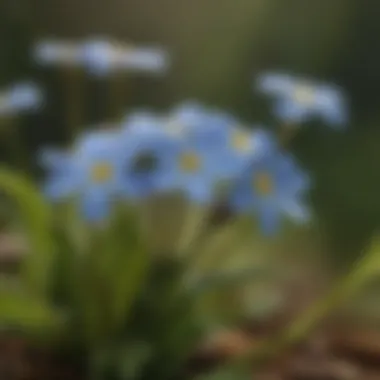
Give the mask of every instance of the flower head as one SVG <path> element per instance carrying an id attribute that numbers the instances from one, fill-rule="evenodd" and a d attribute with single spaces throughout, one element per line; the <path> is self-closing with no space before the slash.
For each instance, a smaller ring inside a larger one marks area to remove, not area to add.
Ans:
<path id="1" fill-rule="evenodd" d="M 220 162 L 219 158 L 212 149 L 208 149 L 207 145 L 199 143 L 199 141 L 195 140 L 182 139 L 178 140 L 178 147 L 174 158 L 170 163 L 168 169 L 172 176 L 175 180 L 176 188 L 181 191 L 191 200 L 198 203 L 206 204 L 211 202 L 215 193 L 219 181 L 223 180 L 224 169 Z"/>
<path id="2" fill-rule="evenodd" d="M 201 155 L 205 157 L 205 161 L 211 163 L 208 170 L 210 177 L 224 182 L 233 180 L 238 177 L 242 170 L 253 160 L 268 152 L 273 148 L 275 140 L 266 132 L 262 128 L 250 129 L 242 126 L 240 122 L 230 115 L 215 109 L 208 109 L 197 103 L 191 102 L 187 102 L 182 104 L 171 112 L 164 126 L 164 130 L 171 135 L 183 139 L 185 144 L 190 145 Z"/>
<path id="3" fill-rule="evenodd" d="M 83 63 L 90 73 L 96 76 L 104 76 L 109 74 L 119 69 L 119 62 L 120 50 L 118 50 L 116 46 L 109 41 L 105 39 L 93 39 L 85 42 L 82 46 Z"/>
<path id="4" fill-rule="evenodd" d="M 96 220 L 102 219 L 107 216 L 111 204 L 117 195 L 120 178 L 119 163 L 120 148 L 118 136 L 113 132 L 104 131 L 102 132 L 91 133 L 83 135 L 74 148 L 72 152 L 61 152 L 52 150 L 43 152 L 41 157 L 42 163 L 50 169 L 50 174 L 45 184 L 45 193 L 48 198 L 54 201 L 60 201 L 75 198 L 79 199 L 82 212 L 87 219 Z"/>
<path id="5" fill-rule="evenodd" d="M 134 48 L 125 46 L 120 52 L 120 65 L 122 69 L 127 70 L 141 71 L 153 73 L 163 73 L 167 71 L 169 64 L 169 59 L 167 53 L 163 50 L 159 48 Z"/>
<path id="6" fill-rule="evenodd" d="M 267 73 L 260 76 L 257 85 L 259 91 L 275 98 L 274 114 L 283 121 L 289 123 L 301 123 L 313 118 L 318 117 L 326 123 L 336 127 L 339 127 L 347 123 L 348 113 L 346 101 L 342 92 L 337 86 L 314 82 L 308 79 L 301 78 L 279 73 Z"/>
<path id="7" fill-rule="evenodd" d="M 176 188 L 176 179 L 175 174 L 171 169 L 174 160 L 180 147 L 177 140 L 172 138 L 164 133 L 160 128 L 154 129 L 144 129 L 134 128 L 130 125 L 131 128 L 124 128 L 120 141 L 123 148 L 120 165 L 121 177 L 121 192 L 128 198 L 140 198 L 156 192 L 163 192 L 172 190 Z"/>
<path id="8" fill-rule="evenodd" d="M 44 40 L 37 43 L 34 49 L 34 58 L 37 63 L 41 65 L 50 65 L 77 66 L 80 64 L 80 57 L 81 51 L 80 46 L 76 43 L 68 41 L 50 40 Z"/>
<path id="9" fill-rule="evenodd" d="M 8 100 L 10 109 L 21 112 L 25 111 L 34 110 L 38 109 L 42 104 L 42 91 L 35 84 L 26 82 L 24 83 L 20 83 L 15 85 L 9 90 L 8 95 Z"/>
<path id="10" fill-rule="evenodd" d="M 138 71 L 161 72 L 167 68 L 168 63 L 167 57 L 162 50 L 156 49 L 141 48 L 108 40 L 104 38 L 87 40 L 82 46 L 82 60 L 84 65 L 92 75 L 99 76 L 105 76 L 117 71 Z"/>
<path id="11" fill-rule="evenodd" d="M 239 212 L 252 212 L 258 216 L 261 225 L 264 232 L 268 234 L 272 234 L 278 229 L 281 216 L 285 215 L 297 221 L 302 222 L 307 221 L 309 216 L 307 209 L 303 206 L 301 198 L 303 194 L 309 187 L 309 182 L 308 178 L 296 165 L 292 158 L 279 152 L 272 154 L 263 156 L 262 159 L 255 162 L 245 172 L 237 183 L 231 194 L 230 203 L 233 209 Z"/>

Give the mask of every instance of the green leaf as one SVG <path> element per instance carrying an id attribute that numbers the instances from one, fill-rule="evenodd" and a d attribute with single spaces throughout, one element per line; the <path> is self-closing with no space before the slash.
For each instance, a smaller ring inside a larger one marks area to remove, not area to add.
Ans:
<path id="1" fill-rule="evenodd" d="M 19 290 L 8 290 L 0 289 L 0 327 L 13 327 L 28 333 L 35 333 L 37 332 L 46 334 L 48 332 L 62 332 L 65 326 L 65 322 L 63 316 L 56 310 L 47 305 L 44 301 L 34 297 L 30 294 Z"/>
<path id="2" fill-rule="evenodd" d="M 104 253 L 111 256 L 108 277 L 111 286 L 109 295 L 111 304 L 110 306 L 114 328 L 116 329 L 125 323 L 137 296 L 142 289 L 145 282 L 150 262 L 149 254 L 140 229 L 137 217 L 134 210 L 128 210 L 117 215 L 111 229 L 109 237 L 107 240 L 109 251 Z"/>
<path id="3" fill-rule="evenodd" d="M 76 288 L 76 293 L 75 304 L 71 305 L 75 310 L 79 325 L 79 329 L 78 333 L 82 335 L 88 348 L 92 348 L 100 344 L 104 339 L 107 333 L 107 316 L 109 313 L 109 295 L 107 291 L 107 284 L 104 277 L 101 272 L 96 259 L 98 255 L 105 254 L 103 245 L 99 244 L 92 244 L 87 251 L 83 252 L 83 256 L 78 260 L 77 265 L 73 270 L 75 271 L 74 279 Z"/>
<path id="4" fill-rule="evenodd" d="M 139 212 L 144 238 L 149 245 L 150 250 L 157 253 L 177 251 L 179 245 L 183 243 L 183 230 L 184 224 L 187 218 L 188 202 L 181 193 L 176 192 L 174 193 L 157 194 L 143 200 L 139 205 Z"/>
<path id="5" fill-rule="evenodd" d="M 232 256 L 236 256 L 236 254 L 242 247 L 246 247 L 250 242 L 250 234 L 247 234 L 245 225 L 243 223 L 241 218 L 236 218 L 227 223 L 222 225 L 211 230 L 203 237 L 200 245 L 198 244 L 192 248 L 193 252 L 189 252 L 187 259 L 188 259 L 187 277 L 191 278 L 200 276 L 198 274 L 205 274 L 214 272 L 216 268 L 219 269 L 225 268 L 229 264 L 226 265 Z"/>
<path id="6" fill-rule="evenodd" d="M 142 343 L 138 343 L 130 344 L 126 347 L 120 348 L 116 354 L 116 361 L 115 366 L 120 379 L 130 380 L 128 379 L 136 379 L 142 372 L 145 366 L 151 358 L 153 353 L 152 348 L 149 344 L 141 342 Z"/>
<path id="7" fill-rule="evenodd" d="M 30 251 L 24 260 L 22 271 L 23 278 L 29 286 L 31 291 L 40 296 L 46 296 L 49 290 L 50 282 L 51 268 L 53 257 L 53 243 L 50 232 L 50 209 L 40 194 L 38 190 L 28 179 L 5 168 L 0 168 L 0 187 L 11 200 L 15 202 L 18 207 L 21 219 L 25 226 Z"/>
<path id="8" fill-rule="evenodd" d="M 153 351 L 151 346 L 145 342 L 134 342 L 126 344 L 117 344 L 109 346 L 103 345 L 98 349 L 93 350 L 90 355 L 90 374 L 89 378 L 94 379 L 114 378 L 126 380 L 130 380 L 138 378 L 144 367 L 150 359 Z"/>
<path id="9" fill-rule="evenodd" d="M 209 292 L 218 291 L 231 288 L 232 287 L 237 287 L 241 285 L 245 285 L 250 282 L 251 282 L 268 275 L 268 271 L 266 268 L 258 267 L 257 266 L 252 268 L 246 268 L 242 270 L 236 270 L 232 272 L 228 273 L 217 273 L 206 276 L 202 278 L 196 283 L 191 292 L 195 296 L 201 296 Z"/>

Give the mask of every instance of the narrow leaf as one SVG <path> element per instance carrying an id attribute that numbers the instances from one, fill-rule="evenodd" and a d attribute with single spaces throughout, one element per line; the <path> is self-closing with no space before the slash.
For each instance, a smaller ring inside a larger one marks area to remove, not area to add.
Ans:
<path id="1" fill-rule="evenodd" d="M 11 200 L 15 202 L 18 207 L 21 219 L 25 226 L 30 251 L 24 260 L 22 272 L 23 277 L 32 291 L 41 296 L 45 296 L 49 290 L 51 269 L 53 257 L 53 243 L 50 232 L 50 210 L 47 204 L 43 199 L 38 190 L 28 179 L 5 168 L 0 168 L 0 187 Z"/>

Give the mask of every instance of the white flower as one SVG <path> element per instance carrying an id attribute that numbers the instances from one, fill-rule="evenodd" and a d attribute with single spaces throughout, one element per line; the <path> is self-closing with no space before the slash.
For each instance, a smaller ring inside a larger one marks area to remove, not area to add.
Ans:
<path id="1" fill-rule="evenodd" d="M 43 65 L 50 65 L 77 66 L 80 62 L 80 46 L 74 42 L 53 40 L 44 40 L 46 41 L 41 41 L 35 46 L 34 53 L 34 57 L 37 63 Z"/>
<path id="2" fill-rule="evenodd" d="M 156 73 L 160 73 L 164 72 L 168 69 L 169 61 L 168 56 L 162 49 L 156 48 L 127 48 L 122 50 L 120 58 L 120 63 L 122 68 L 129 70 L 146 71 Z"/>
<path id="3" fill-rule="evenodd" d="M 30 82 L 26 82 L 24 83 L 19 83 L 12 86 L 8 93 L 8 99 L 9 107 L 16 112 L 19 111 L 23 112 L 24 111 L 35 110 L 39 108 L 42 104 L 43 100 L 42 93 L 38 86 Z"/>

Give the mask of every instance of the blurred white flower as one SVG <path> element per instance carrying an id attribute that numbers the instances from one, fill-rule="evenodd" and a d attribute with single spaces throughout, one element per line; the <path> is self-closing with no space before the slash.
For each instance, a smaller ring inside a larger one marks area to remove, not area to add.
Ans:
<path id="1" fill-rule="evenodd" d="M 104 39 L 100 39 L 96 40 L 89 40 L 82 44 L 81 55 L 83 66 L 88 70 L 90 74 L 97 76 L 105 76 L 112 72 L 116 70 L 118 66 L 117 54 L 114 48 L 110 42 Z"/>
<path id="2" fill-rule="evenodd" d="M 255 82 L 255 85 L 259 91 L 274 98 L 275 102 L 273 111 L 276 117 L 285 122 L 290 123 L 300 124 L 313 118 L 318 117 L 327 124 L 337 128 L 341 128 L 347 124 L 349 117 L 349 111 L 346 97 L 343 91 L 336 85 L 320 82 L 310 79 L 277 72 L 267 72 L 260 75 Z"/>
<path id="3" fill-rule="evenodd" d="M 31 82 L 21 82 L 13 85 L 11 87 L 0 92 L 0 116 L 4 116 L 15 115 L 26 112 L 38 110 L 43 104 L 43 95 L 41 89 L 35 84 Z"/>
<path id="4" fill-rule="evenodd" d="M 122 68 L 133 70 L 144 71 L 155 73 L 160 73 L 164 72 L 168 69 L 169 63 L 169 59 L 167 53 L 163 50 L 159 48 L 136 48 L 132 49 L 125 49 L 122 51 L 120 64 Z"/>
<path id="5" fill-rule="evenodd" d="M 11 106 L 10 108 L 9 101 L 8 92 L 6 91 L 2 91 L 0 94 L 0 116 L 4 116 L 9 115 L 12 113 Z"/>
<path id="6" fill-rule="evenodd" d="M 43 98 L 42 92 L 40 88 L 35 84 L 31 82 L 25 82 L 23 83 L 18 83 L 14 85 L 9 89 L 8 94 L 8 102 L 9 106 L 13 111 L 20 112 L 31 111 L 36 110 L 42 106 Z"/>
<path id="7" fill-rule="evenodd" d="M 155 48 L 140 48 L 108 40 L 104 38 L 88 40 L 82 44 L 82 63 L 91 75 L 100 76 L 106 76 L 117 71 L 146 71 L 154 73 L 160 73 L 166 70 L 168 66 L 168 59 L 163 50 Z"/>
<path id="8" fill-rule="evenodd" d="M 143 48 L 132 46 L 119 42 L 113 41 L 104 37 L 86 39 L 84 42 L 74 42 L 54 40 L 43 40 L 37 43 L 34 50 L 34 59 L 38 64 L 43 65 L 82 66 L 92 75 L 102 77 L 109 75 L 114 72 L 119 71 L 141 71 L 153 73 L 162 73 L 167 70 L 169 63 L 168 55 L 163 49 L 157 48 Z"/>
<path id="9" fill-rule="evenodd" d="M 34 50 L 34 58 L 37 63 L 41 65 L 53 65 L 74 66 L 78 66 L 81 62 L 80 58 L 81 54 L 81 48 L 79 44 L 72 42 L 67 41 L 49 40 L 45 40 L 37 43 Z"/>

